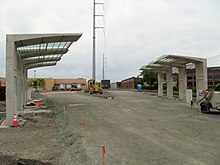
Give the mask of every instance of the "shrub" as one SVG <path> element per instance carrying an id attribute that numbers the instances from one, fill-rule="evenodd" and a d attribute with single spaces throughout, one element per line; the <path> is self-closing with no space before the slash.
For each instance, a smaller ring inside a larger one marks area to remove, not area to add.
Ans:
<path id="1" fill-rule="evenodd" d="M 220 83 L 218 83 L 215 87 L 216 92 L 217 91 L 220 91 Z"/>
<path id="2" fill-rule="evenodd" d="M 178 86 L 174 86 L 173 89 L 173 91 L 179 91 L 179 87 Z"/>
<path id="3" fill-rule="evenodd" d="M 196 93 L 196 87 L 194 86 L 189 86 L 188 89 L 192 89 L 192 92 L 195 93 Z"/>
<path id="4" fill-rule="evenodd" d="M 216 85 L 214 84 L 209 84 L 208 86 L 208 90 L 214 90 Z"/>

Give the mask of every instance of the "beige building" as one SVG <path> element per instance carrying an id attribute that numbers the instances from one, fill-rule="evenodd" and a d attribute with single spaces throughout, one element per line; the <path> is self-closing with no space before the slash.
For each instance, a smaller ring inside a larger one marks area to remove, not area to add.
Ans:
<path id="1" fill-rule="evenodd" d="M 46 82 L 45 87 L 47 91 L 49 91 L 53 89 L 53 88 L 56 89 L 58 88 L 58 90 L 61 85 L 67 87 L 65 88 L 69 88 L 66 86 L 70 85 L 69 86 L 72 84 L 78 84 L 82 86 L 82 87 L 86 85 L 86 79 L 80 78 L 76 79 L 57 79 L 47 80 L 46 78 Z"/>
<path id="2" fill-rule="evenodd" d="M 0 86 L 6 86 L 6 78 L 0 77 Z"/>
<path id="3" fill-rule="evenodd" d="M 58 87 L 62 84 L 63 85 L 80 84 L 81 86 L 85 86 L 86 82 L 86 79 L 82 78 L 72 79 L 61 79 L 45 78 L 41 78 L 45 80 L 45 86 L 43 90 L 50 91 L 52 91 L 54 87 L 60 88 Z M 6 79 L 1 77 L 0 78 L 0 86 L 6 86 Z M 28 82 L 30 79 L 34 79 L 32 78 L 28 78 Z"/>
<path id="4" fill-rule="evenodd" d="M 80 84 L 81 86 L 85 86 L 86 84 L 86 79 L 81 78 L 73 79 L 61 79 L 45 78 L 41 78 L 45 80 L 45 87 L 42 89 L 48 91 L 52 91 L 53 89 L 57 90 L 61 87 L 60 86 L 67 88 L 68 85 L 75 84 Z"/>

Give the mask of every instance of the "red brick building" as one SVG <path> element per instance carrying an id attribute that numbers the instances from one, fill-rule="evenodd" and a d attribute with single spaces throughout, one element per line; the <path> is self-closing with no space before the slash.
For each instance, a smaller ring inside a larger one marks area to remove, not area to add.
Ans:
<path id="1" fill-rule="evenodd" d="M 207 75 L 208 73 L 208 83 L 211 84 L 216 84 L 220 82 L 220 67 L 209 67 L 208 70 Z"/>
<path id="2" fill-rule="evenodd" d="M 128 89 L 136 89 L 137 88 L 137 84 L 141 83 L 143 81 L 141 80 L 143 79 L 139 78 L 132 77 L 121 81 L 121 88 Z"/>
<path id="3" fill-rule="evenodd" d="M 207 74 L 208 84 L 216 84 L 220 82 L 220 67 L 208 67 L 207 70 Z M 196 74 L 195 69 L 188 69 L 186 70 L 187 78 L 187 86 L 196 86 Z M 173 75 L 174 81 L 176 81 L 178 84 L 178 74 L 174 73 Z"/>

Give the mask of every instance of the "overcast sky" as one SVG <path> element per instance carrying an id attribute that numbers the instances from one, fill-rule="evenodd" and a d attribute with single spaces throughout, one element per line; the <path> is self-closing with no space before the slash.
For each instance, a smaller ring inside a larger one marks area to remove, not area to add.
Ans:
<path id="1" fill-rule="evenodd" d="M 104 2 L 105 10 L 99 5 L 97 5 L 97 14 L 101 14 L 105 13 L 106 46 L 106 78 L 114 81 L 120 81 L 126 78 L 138 75 L 140 67 L 148 63 L 165 54 L 173 54 L 209 58 L 220 54 L 220 0 L 97 0 L 97 2 Z M 55 67 L 48 67 L 36 69 L 37 77 L 66 78 L 91 78 L 92 50 L 92 28 L 93 6 L 93 0 L 0 0 L 0 76 L 5 76 L 5 39 L 6 34 L 21 33 L 83 33 L 82 37 L 75 43 L 71 46 L 69 51 Z M 97 68 L 96 73 L 99 80 L 102 78 L 102 55 L 104 51 L 104 39 L 103 30 L 97 30 Z M 220 57 L 215 60 L 208 61 L 208 66 L 220 66 Z M 97 17 L 97 26 L 103 26 L 102 19 Z M 33 77 L 35 70 L 29 70 L 29 76 Z"/>

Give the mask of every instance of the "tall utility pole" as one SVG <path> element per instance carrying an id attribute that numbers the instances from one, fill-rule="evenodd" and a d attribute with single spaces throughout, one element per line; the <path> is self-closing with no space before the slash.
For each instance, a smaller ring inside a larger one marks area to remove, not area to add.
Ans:
<path id="1" fill-rule="evenodd" d="M 103 62 L 102 75 L 102 80 L 105 80 L 105 68 L 107 67 L 106 63 L 107 65 L 107 60 L 106 62 L 107 58 L 105 56 L 104 52 L 103 54 Z"/>
<path id="2" fill-rule="evenodd" d="M 94 0 L 93 13 L 93 54 L 92 58 L 93 56 L 92 61 L 92 79 L 96 80 L 96 29 L 98 28 L 102 28 L 102 29 L 105 27 L 96 27 L 96 17 L 98 16 L 102 16 L 103 18 L 103 15 L 96 15 L 96 5 L 101 5 L 99 4 L 103 5 L 103 3 L 96 3 L 96 0 Z"/>
<path id="3" fill-rule="evenodd" d="M 105 63 L 104 52 L 103 54 L 103 67 L 102 80 L 106 79 L 105 78 L 105 73 L 104 75 L 105 69 Z"/>
<path id="4" fill-rule="evenodd" d="M 36 70 L 34 70 L 34 79 L 36 79 Z"/>
<path id="5" fill-rule="evenodd" d="M 96 4 L 95 0 L 94 1 L 93 16 L 93 52 L 92 67 L 92 79 L 94 79 L 95 81 L 96 77 L 96 56 L 95 52 L 96 54 L 95 44 L 96 40 L 95 42 L 96 38 L 96 34 L 95 31 L 96 30 L 95 27 L 96 29 L 95 25 L 96 27 L 95 21 L 96 23 L 95 19 L 96 21 L 95 16 L 96 18 L 95 14 L 96 16 L 95 12 L 96 14 L 95 10 L 96 12 L 95 8 L 96 10 Z"/>

